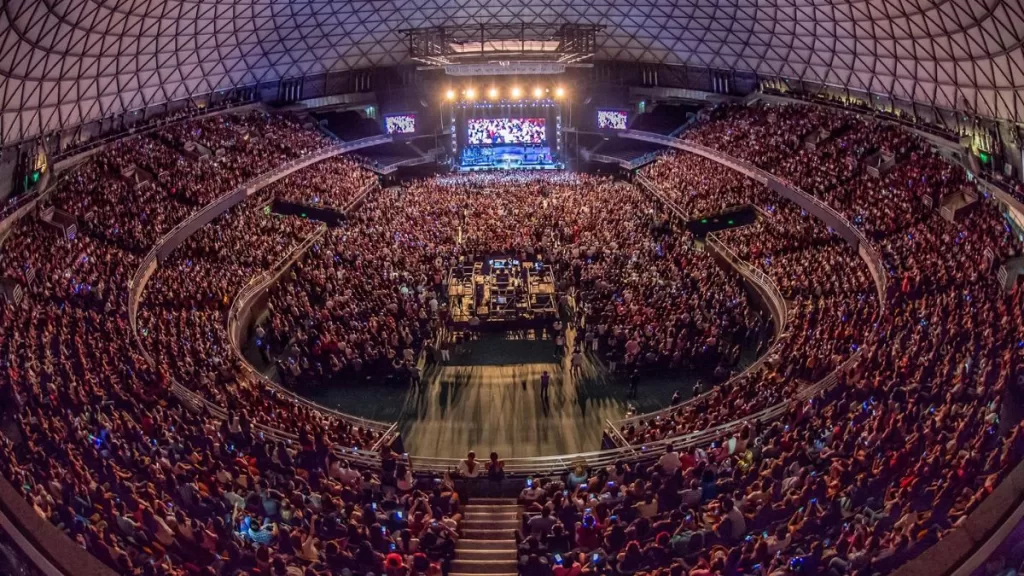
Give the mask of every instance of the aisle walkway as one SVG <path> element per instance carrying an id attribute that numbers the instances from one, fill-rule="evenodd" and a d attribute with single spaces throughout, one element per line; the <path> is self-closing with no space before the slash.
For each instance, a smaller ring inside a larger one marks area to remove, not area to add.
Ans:
<path id="1" fill-rule="evenodd" d="M 465 515 L 461 523 L 462 535 L 456 547 L 456 556 L 450 571 L 450 576 L 499 575 L 514 576 L 517 572 L 517 552 L 513 531 L 519 526 L 520 508 L 514 499 L 500 499 L 474 498 L 464 507 Z"/>

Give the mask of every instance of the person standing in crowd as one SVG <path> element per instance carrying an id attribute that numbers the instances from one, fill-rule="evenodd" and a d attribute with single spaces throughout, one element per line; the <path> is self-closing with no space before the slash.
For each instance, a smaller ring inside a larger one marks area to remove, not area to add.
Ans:
<path id="1" fill-rule="evenodd" d="M 573 353 L 571 357 L 571 373 L 574 377 L 578 377 L 582 375 L 583 354 L 581 352 L 579 348 L 575 348 Z"/>
<path id="2" fill-rule="evenodd" d="M 670 406 L 674 407 L 678 405 L 682 402 L 681 394 L 680 394 L 679 390 L 675 390 L 672 397 L 670 401 Z"/>
<path id="3" fill-rule="evenodd" d="M 550 375 L 549 372 L 545 370 L 541 373 L 540 381 L 541 399 L 545 400 L 549 399 Z"/>
<path id="4" fill-rule="evenodd" d="M 565 337 L 563 331 L 557 331 L 555 338 L 555 356 L 557 359 L 561 359 L 564 353 L 565 349 Z"/>
<path id="5" fill-rule="evenodd" d="M 450 345 L 447 339 L 443 339 L 440 344 L 441 360 L 445 365 L 449 364 L 450 360 Z"/>
<path id="6" fill-rule="evenodd" d="M 505 465 L 504 461 L 500 459 L 497 452 L 491 452 L 489 460 L 486 465 L 486 469 L 488 477 L 492 482 L 500 483 L 505 478 L 504 465 Z"/>
<path id="7" fill-rule="evenodd" d="M 628 397 L 634 400 L 637 396 L 639 380 L 639 370 L 634 369 L 631 374 L 629 380 L 629 388 Z"/>
<path id="8" fill-rule="evenodd" d="M 421 373 L 418 365 L 414 363 L 410 363 L 408 369 L 410 380 L 411 387 L 414 392 L 419 393 L 421 390 Z"/>
<path id="9" fill-rule="evenodd" d="M 476 459 L 475 451 L 469 451 L 467 457 L 460 461 L 458 469 L 458 473 L 465 478 L 475 478 L 479 476 L 481 472 L 481 468 L 478 461 Z"/>

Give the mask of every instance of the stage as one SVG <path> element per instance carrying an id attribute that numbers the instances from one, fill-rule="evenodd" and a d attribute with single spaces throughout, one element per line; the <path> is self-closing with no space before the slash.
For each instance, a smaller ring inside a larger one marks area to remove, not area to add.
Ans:
<path id="1" fill-rule="evenodd" d="M 452 106 L 450 119 L 452 144 L 455 159 L 454 168 L 460 172 L 496 170 L 563 170 L 564 142 L 562 136 L 561 107 L 558 102 L 549 98 L 527 100 L 465 101 Z"/>
<path id="2" fill-rule="evenodd" d="M 462 151 L 457 169 L 462 172 L 494 170 L 559 170 L 565 168 L 562 163 L 554 161 L 549 147 L 545 146 L 504 145 L 500 146 L 467 146 Z"/>

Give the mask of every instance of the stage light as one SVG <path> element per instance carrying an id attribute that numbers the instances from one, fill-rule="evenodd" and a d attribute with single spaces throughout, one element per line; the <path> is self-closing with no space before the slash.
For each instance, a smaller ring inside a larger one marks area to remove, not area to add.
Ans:
<path id="1" fill-rule="evenodd" d="M 498 90 L 495 88 L 491 88 L 488 93 L 489 98 L 493 99 L 497 99 L 499 94 Z"/>
<path id="2" fill-rule="evenodd" d="M 558 87 L 555 91 L 555 96 L 559 98 L 561 98 L 565 95 L 565 91 L 562 87 Z"/>
<path id="3" fill-rule="evenodd" d="M 538 99 L 542 98 L 543 94 L 543 89 L 540 87 L 536 87 L 534 90 L 534 99 Z"/>
<path id="4" fill-rule="evenodd" d="M 449 100 L 454 100 L 455 96 L 455 92 L 452 90 L 448 90 L 446 94 L 446 98 Z"/>
<path id="5" fill-rule="evenodd" d="M 516 99 L 520 98 L 521 94 L 521 91 L 519 87 L 513 87 L 511 91 L 511 94 L 512 98 Z"/>
<path id="6" fill-rule="evenodd" d="M 467 100 L 473 100 L 476 96 L 476 94 L 475 89 L 471 88 L 467 88 L 465 92 L 465 96 Z"/>

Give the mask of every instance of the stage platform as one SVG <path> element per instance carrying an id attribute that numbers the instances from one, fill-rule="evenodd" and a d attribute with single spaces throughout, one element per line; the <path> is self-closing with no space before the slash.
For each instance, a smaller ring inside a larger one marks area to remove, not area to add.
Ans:
<path id="1" fill-rule="evenodd" d="M 511 145 L 483 145 L 481 146 L 467 146 L 462 149 L 459 155 L 458 171 L 463 172 L 498 170 L 559 170 L 564 169 L 564 164 L 556 161 L 552 155 L 550 147 L 546 146 Z"/>

